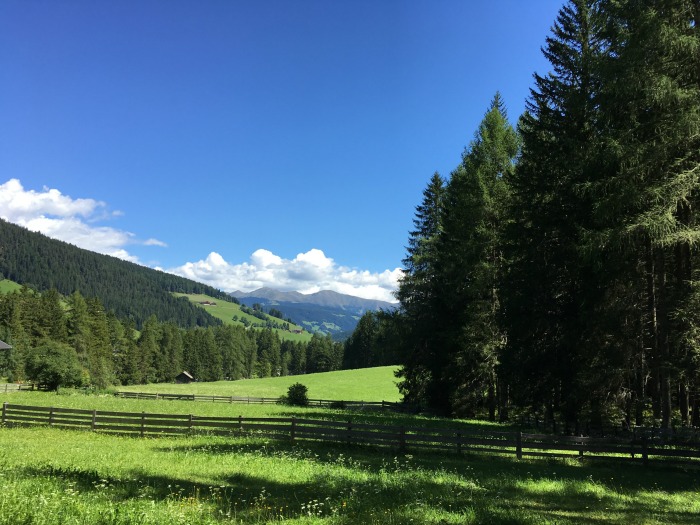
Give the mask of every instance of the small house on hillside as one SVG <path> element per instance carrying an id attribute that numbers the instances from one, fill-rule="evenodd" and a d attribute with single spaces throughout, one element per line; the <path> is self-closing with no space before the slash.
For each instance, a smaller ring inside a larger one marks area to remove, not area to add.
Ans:
<path id="1" fill-rule="evenodd" d="M 0 350 L 7 350 L 12 348 L 12 346 L 8 344 L 1 340 L 0 341 Z"/>
<path id="2" fill-rule="evenodd" d="M 195 379 L 189 372 L 185 371 L 183 371 L 175 378 L 175 382 L 179 384 L 188 384 L 194 381 L 195 381 Z"/>

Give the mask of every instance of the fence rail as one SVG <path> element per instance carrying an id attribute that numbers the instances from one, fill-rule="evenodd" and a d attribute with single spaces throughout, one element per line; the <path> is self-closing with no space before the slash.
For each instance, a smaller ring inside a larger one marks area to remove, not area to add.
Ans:
<path id="1" fill-rule="evenodd" d="M 59 428 L 79 429 L 144 437 L 167 436 L 200 433 L 219 435 L 231 435 L 252 434 L 294 441 L 309 440 L 348 444 L 364 444 L 396 448 L 403 451 L 417 451 L 422 450 L 503 454 L 514 455 L 519 459 L 526 457 L 551 457 L 628 460 L 647 464 L 653 461 L 680 461 L 700 466 L 700 446 L 664 446 L 653 442 L 643 435 L 638 439 L 612 441 L 598 438 L 529 434 L 518 432 L 470 432 L 460 429 L 381 425 L 348 421 L 344 422 L 302 418 L 257 418 L 198 416 L 190 414 L 157 414 L 141 412 L 119 412 L 10 404 L 6 402 L 2 406 L 2 425 L 8 427 L 31 425 L 48 425 Z"/>
<path id="2" fill-rule="evenodd" d="M 161 400 L 173 400 L 252 404 L 274 404 L 279 402 L 279 398 L 228 396 L 185 394 L 132 392 L 124 391 L 119 391 L 115 393 L 118 397 L 127 398 Z M 309 406 L 318 407 L 376 410 L 390 410 L 400 412 L 409 412 L 414 411 L 412 406 L 401 403 L 391 402 L 385 401 L 375 402 L 309 399 Z"/>
<path id="3" fill-rule="evenodd" d="M 30 391 L 39 390 L 36 384 L 32 384 L 4 383 L 6 384 L 0 384 L 0 393 L 4 393 L 20 391 Z"/>

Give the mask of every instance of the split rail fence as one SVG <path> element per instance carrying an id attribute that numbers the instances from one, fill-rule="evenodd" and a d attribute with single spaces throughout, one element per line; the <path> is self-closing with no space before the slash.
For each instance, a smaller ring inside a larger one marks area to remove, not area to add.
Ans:
<path id="1" fill-rule="evenodd" d="M 37 385 L 33 384 L 6 383 L 4 384 L 0 384 L 0 393 L 4 393 L 20 391 L 29 391 L 40 390 Z"/>
<path id="2" fill-rule="evenodd" d="M 661 461 L 690 463 L 700 467 L 700 446 L 687 444 L 663 445 L 643 435 L 631 440 L 613 440 L 596 438 L 503 432 L 475 433 L 457 429 L 380 425 L 347 421 L 343 422 L 301 418 L 273 418 L 221 417 L 135 412 L 120 412 L 19 405 L 4 403 L 2 407 L 2 425 L 8 427 L 31 425 L 48 425 L 60 428 L 81 429 L 141 437 L 187 435 L 200 433 L 212 435 L 255 435 L 290 441 L 310 440 L 346 444 L 364 444 L 394 448 L 403 452 L 424 450 L 463 453 L 488 453 L 514 455 L 519 459 L 526 457 L 550 457 L 629 460 L 645 464 Z"/>
<path id="3" fill-rule="evenodd" d="M 275 404 L 279 402 L 279 398 L 254 397 L 226 396 L 185 394 L 151 393 L 147 393 L 120 391 L 115 393 L 117 397 L 137 399 L 168 400 L 196 401 L 230 403 L 257 404 Z M 400 412 L 414 411 L 412 407 L 403 403 L 390 402 L 384 401 L 379 402 L 349 401 L 314 399 L 309 399 L 309 406 L 320 407 L 358 409 L 390 410 Z"/>

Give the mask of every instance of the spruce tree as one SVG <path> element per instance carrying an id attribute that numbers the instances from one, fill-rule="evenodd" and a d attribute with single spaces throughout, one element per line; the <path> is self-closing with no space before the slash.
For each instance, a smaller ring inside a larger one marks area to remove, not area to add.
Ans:
<path id="1" fill-rule="evenodd" d="M 602 47 L 596 2 L 591 0 L 571 0 L 561 9 L 543 50 L 553 69 L 546 76 L 535 75 L 535 84 L 519 127 L 522 138 L 522 151 L 515 174 L 509 179 L 512 195 L 509 214 L 512 221 L 508 229 L 506 248 L 508 263 L 503 285 L 503 320 L 508 339 L 503 359 L 503 372 L 518 403 L 545 412 L 550 420 L 559 412 L 567 421 L 576 422 L 590 400 L 604 398 L 607 367 L 599 355 L 593 320 L 600 290 L 596 276 L 596 266 L 588 260 L 583 249 L 585 233 L 591 222 L 592 204 L 587 185 L 602 172 L 595 164 L 600 83 L 598 68 Z M 581 373 L 592 366 L 596 367 L 596 374 Z"/>
<path id="2" fill-rule="evenodd" d="M 436 281 L 437 243 L 441 228 L 445 187 L 445 180 L 436 171 L 423 193 L 422 203 L 417 206 L 413 222 L 414 230 L 410 232 L 406 256 L 403 261 L 404 268 L 396 295 L 400 303 L 400 314 L 393 319 L 399 326 L 401 353 L 400 358 L 401 366 L 396 376 L 400 378 L 399 389 L 407 403 L 420 404 L 427 401 L 427 389 L 434 377 L 439 377 L 440 372 L 437 357 L 439 350 L 433 335 L 437 312 L 435 308 L 437 297 Z"/>
<path id="3" fill-rule="evenodd" d="M 440 315 L 436 337 L 441 350 L 441 380 L 432 388 L 449 395 L 448 402 L 452 413 L 473 416 L 486 408 L 491 419 L 495 419 L 496 405 L 496 370 L 505 335 L 499 326 L 497 316 L 500 306 L 498 283 L 502 265 L 502 235 L 506 219 L 505 209 L 508 201 L 507 179 L 514 169 L 514 163 L 519 147 L 516 132 L 509 123 L 500 95 L 496 94 L 470 145 L 465 151 L 462 164 L 452 175 L 446 190 L 441 231 L 438 241 L 437 282 L 439 289 L 438 311 Z"/>

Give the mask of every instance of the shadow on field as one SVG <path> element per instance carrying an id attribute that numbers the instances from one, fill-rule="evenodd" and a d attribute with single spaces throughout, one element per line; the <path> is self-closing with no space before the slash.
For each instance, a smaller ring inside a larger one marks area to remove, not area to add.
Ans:
<path id="1" fill-rule="evenodd" d="M 294 470 L 290 470 L 289 482 L 238 472 L 211 478 L 211 484 L 197 483 L 190 480 L 135 469 L 121 479 L 106 477 L 94 470 L 45 466 L 26 470 L 26 475 L 56 479 L 82 492 L 100 493 L 114 501 L 142 499 L 186 505 L 204 503 L 212 508 L 211 515 L 222 520 L 236 518 L 245 521 L 272 521 L 301 516 L 334 517 L 334 523 L 378 522 L 382 513 L 391 510 L 393 523 L 481 523 L 514 524 L 543 522 L 597 524 L 639 522 L 641 518 L 654 516 L 659 523 L 696 524 L 699 516 L 686 509 L 675 508 L 669 495 L 677 491 L 698 491 L 700 484 L 699 472 L 667 467 L 626 465 L 622 468 L 615 462 L 582 465 L 553 460 L 518 461 L 513 458 L 494 456 L 423 453 L 412 455 L 358 445 L 350 447 L 308 443 L 269 442 L 265 443 L 183 445 L 158 449 L 162 454 L 185 452 L 206 455 L 254 455 L 280 461 L 280 469 L 307 468 L 309 463 L 319 465 L 303 482 L 295 482 Z M 667 502 L 645 496 L 648 491 L 668 495 Z"/>
<path id="2" fill-rule="evenodd" d="M 388 411 L 381 411 L 373 409 L 335 410 L 326 411 L 312 407 L 312 411 L 307 414 L 297 411 L 281 411 L 275 416 L 284 417 L 295 417 L 299 419 L 319 419 L 345 423 L 350 421 L 354 423 L 364 423 L 380 425 L 432 428 L 443 428 L 456 429 L 475 432 L 517 432 L 519 426 L 492 423 L 484 421 L 464 421 L 448 419 L 437 417 L 420 416 Z"/>

